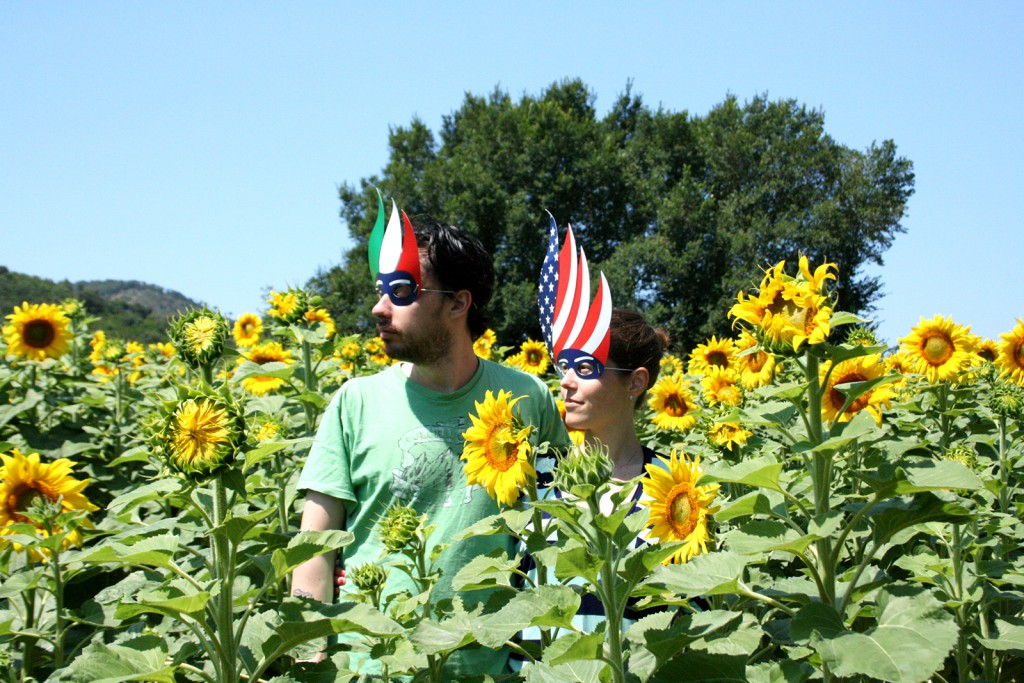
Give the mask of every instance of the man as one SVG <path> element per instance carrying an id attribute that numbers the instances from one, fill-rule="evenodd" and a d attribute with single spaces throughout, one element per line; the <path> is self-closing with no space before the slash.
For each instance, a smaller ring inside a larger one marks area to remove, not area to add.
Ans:
<path id="1" fill-rule="evenodd" d="M 393 502 L 412 506 L 437 527 L 430 542 L 449 542 L 454 534 L 499 510 L 483 488 L 467 486 L 460 456 L 476 402 L 484 401 L 485 391 L 505 390 L 525 398 L 517 404 L 522 420 L 536 428 L 535 443 L 546 441 L 560 447 L 569 442 L 550 392 L 539 380 L 511 368 L 477 358 L 472 342 L 486 330 L 482 311 L 494 290 L 493 260 L 476 239 L 452 226 L 433 224 L 414 233 L 404 213 L 397 224 L 395 208 L 388 231 L 371 237 L 370 260 L 380 298 L 372 310 L 387 354 L 401 361 L 376 375 L 347 381 L 328 405 L 298 485 L 307 492 L 300 528 L 311 530 L 343 528 L 354 532 L 355 542 L 344 550 L 346 567 L 380 561 L 383 549 L 373 525 Z M 443 576 L 434 593 L 434 603 L 451 595 L 450 579 L 470 560 L 499 546 L 512 550 L 510 539 L 500 536 L 479 536 L 449 546 L 439 558 Z M 334 554 L 329 552 L 298 567 L 293 574 L 293 594 L 328 602 L 332 601 Z M 508 653 L 480 649 L 452 657 L 453 675 L 503 672 Z M 410 580 L 401 572 L 391 571 L 386 593 L 412 587 Z"/>

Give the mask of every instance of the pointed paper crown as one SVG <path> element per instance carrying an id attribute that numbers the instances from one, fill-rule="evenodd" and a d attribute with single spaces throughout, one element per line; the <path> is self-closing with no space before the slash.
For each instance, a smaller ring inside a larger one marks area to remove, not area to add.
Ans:
<path id="1" fill-rule="evenodd" d="M 404 211 L 399 211 L 394 201 L 390 219 L 385 230 L 383 201 L 378 189 L 378 215 L 369 239 L 368 252 L 369 268 L 372 279 L 376 282 L 382 274 L 388 276 L 395 273 L 404 273 L 409 275 L 418 287 L 421 283 L 420 265 L 418 248 L 413 228 L 410 221 Z"/>
<path id="2" fill-rule="evenodd" d="M 578 359 L 591 357 L 600 363 L 601 371 L 607 360 L 610 343 L 610 323 L 612 307 L 611 293 L 605 277 L 601 272 L 598 289 L 592 304 L 588 304 L 590 289 L 589 267 L 582 246 L 578 252 L 570 224 L 562 249 L 558 250 L 558 229 L 554 218 L 549 212 L 550 222 L 549 246 L 542 269 L 538 302 L 542 329 L 549 349 L 556 363 L 564 358 L 572 364 Z"/>

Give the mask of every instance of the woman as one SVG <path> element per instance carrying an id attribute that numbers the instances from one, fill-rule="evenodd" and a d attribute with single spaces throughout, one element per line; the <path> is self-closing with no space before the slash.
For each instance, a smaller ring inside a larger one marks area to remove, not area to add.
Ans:
<path id="1" fill-rule="evenodd" d="M 613 479 L 627 480 L 643 474 L 645 465 L 655 461 L 655 452 L 640 443 L 635 430 L 634 411 L 642 402 L 647 391 L 657 380 L 662 357 L 668 344 L 668 335 L 663 331 L 652 328 L 638 312 L 614 308 L 610 318 L 610 341 L 606 365 L 602 374 L 596 378 L 586 365 L 574 369 L 565 364 L 560 385 L 565 407 L 565 422 L 568 429 L 584 431 L 586 443 L 607 448 L 614 466 Z"/>

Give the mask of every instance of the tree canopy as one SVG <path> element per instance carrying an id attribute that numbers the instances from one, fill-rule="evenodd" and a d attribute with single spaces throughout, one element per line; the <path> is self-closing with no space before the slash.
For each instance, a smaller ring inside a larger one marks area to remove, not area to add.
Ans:
<path id="1" fill-rule="evenodd" d="M 674 348 L 688 349 L 713 334 L 731 334 L 727 313 L 738 292 L 760 279 L 762 267 L 806 254 L 815 265 L 827 261 L 838 264 L 840 308 L 868 315 L 881 292 L 880 280 L 864 273 L 865 264 L 878 264 L 897 233 L 915 182 L 911 162 L 899 156 L 891 139 L 858 151 L 840 144 L 825 132 L 824 113 L 790 99 L 772 101 L 762 94 L 742 104 L 732 94 L 703 117 L 651 108 L 627 86 L 603 119 L 594 110 L 595 95 L 581 80 L 566 80 L 515 101 L 499 87 L 486 97 L 467 94 L 460 108 L 445 116 L 437 137 L 419 118 L 389 131 L 390 159 L 380 173 L 340 187 L 341 213 L 355 242 L 343 264 L 316 274 L 309 286 L 322 295 L 342 329 L 370 332 L 373 299 L 365 254 L 368 236 L 376 216 L 376 186 L 412 217 L 422 213 L 471 231 L 494 256 L 498 281 L 489 319 L 503 344 L 539 337 L 536 309 L 536 282 L 545 249 L 549 210 L 562 228 L 570 222 L 590 261 L 592 273 L 602 269 L 609 281 L 615 306 L 636 308 L 671 334 Z"/>

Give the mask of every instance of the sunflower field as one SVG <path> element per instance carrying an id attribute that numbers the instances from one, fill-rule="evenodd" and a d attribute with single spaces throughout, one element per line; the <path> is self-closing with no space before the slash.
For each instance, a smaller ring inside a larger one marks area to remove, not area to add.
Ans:
<path id="1" fill-rule="evenodd" d="M 776 263 L 728 311 L 737 333 L 668 356 L 635 421 L 642 441 L 664 456 L 633 482 L 612 481 L 609 454 L 581 443 L 555 460 L 518 419 L 516 396 L 488 395 L 466 433 L 468 453 L 484 438 L 504 449 L 513 478 L 467 457 L 466 477 L 498 500 L 501 510 L 463 533 L 512 535 L 521 551 L 480 556 L 451 578 L 458 592 L 491 591 L 485 607 L 468 611 L 459 600 L 431 601 L 435 559 L 456 538 L 432 539 L 430 520 L 399 504 L 382 513 L 378 531 L 389 552 L 379 563 L 346 568 L 356 590 L 328 606 L 290 596 L 290 572 L 309 559 L 352 542 L 348 531 L 298 532 L 301 497 L 295 486 L 321 412 L 343 382 L 389 366 L 381 341 L 338 331 L 318 298 L 296 289 L 271 294 L 266 311 L 230 321 L 208 308 L 182 313 L 170 322 L 167 342 L 147 345 L 106 336 L 76 301 L 24 303 L 5 316 L 0 349 L 0 678 L 10 681 L 247 681 L 446 680 L 445 662 L 460 649 L 505 648 L 513 653 L 517 672 L 474 680 L 536 681 L 1006 681 L 1024 680 L 1024 497 L 1017 474 L 1024 451 L 1024 321 L 992 341 L 945 317 L 924 318 L 891 349 L 877 342 L 866 322 L 840 310 L 834 296 L 836 268 L 800 261 L 795 269 Z M 558 383 L 542 342 L 506 347 L 490 331 L 476 342 L 477 353 Z M 600 600 L 607 618 L 589 629 L 574 622 L 583 599 Z M 390 594 L 383 588 L 391 572 L 407 573 L 418 593 Z M 380 666 L 373 675 L 349 671 L 350 652 L 368 653 Z M 546 496 L 536 483 L 544 461 L 561 498 Z M 329 641 L 328 659 L 314 664 L 308 656 Z M 637 487 L 644 492 L 639 507 L 628 503 Z"/>

